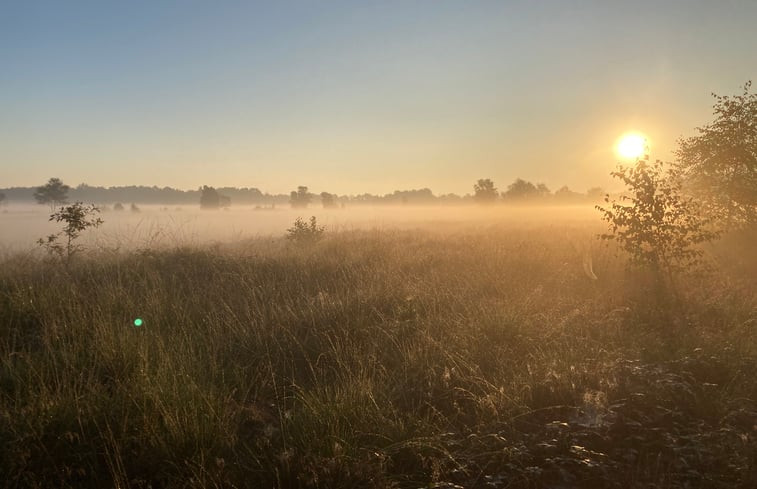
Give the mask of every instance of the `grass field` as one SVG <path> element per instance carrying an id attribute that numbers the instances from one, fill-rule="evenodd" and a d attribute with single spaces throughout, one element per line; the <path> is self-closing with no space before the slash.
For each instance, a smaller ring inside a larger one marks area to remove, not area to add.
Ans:
<path id="1" fill-rule="evenodd" d="M 328 233 L 314 246 L 297 246 L 282 238 L 256 238 L 223 245 L 92 252 L 65 266 L 34 254 L 14 253 L 3 258 L 0 270 L 0 482 L 3 487 L 269 487 L 380 488 L 757 487 L 757 308 L 753 240 L 707 249 L 715 265 L 709 272 L 681 276 L 675 294 L 660 292 L 644 273 L 625 270 L 624 258 L 608 247 L 592 245 L 596 282 L 585 277 L 574 241 L 584 243 L 602 226 L 535 224 L 479 226 L 475 229 L 366 229 Z"/>

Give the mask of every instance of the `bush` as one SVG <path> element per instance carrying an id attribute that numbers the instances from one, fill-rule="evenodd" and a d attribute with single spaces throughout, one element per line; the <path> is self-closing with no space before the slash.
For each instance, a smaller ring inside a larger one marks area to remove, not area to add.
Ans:
<path id="1" fill-rule="evenodd" d="M 40 238 L 37 243 L 41 246 L 47 249 L 50 254 L 54 254 L 69 261 L 74 254 L 82 250 L 82 246 L 75 243 L 76 239 L 80 236 L 81 232 L 91 227 L 94 228 L 98 227 L 104 222 L 100 217 L 95 217 L 101 210 L 93 204 L 85 205 L 81 202 L 77 202 L 63 207 L 51 214 L 49 220 L 66 223 L 61 232 L 49 235 L 46 239 Z"/>
<path id="2" fill-rule="evenodd" d="M 672 280 L 672 273 L 698 265 L 703 251 L 694 245 L 717 238 L 717 233 L 707 229 L 709 221 L 699 216 L 699 209 L 695 202 L 682 194 L 680 181 L 675 174 L 660 161 L 650 164 L 646 155 L 643 160 L 638 160 L 634 166 L 628 167 L 620 166 L 611 174 L 625 183 L 628 194 L 621 196 L 619 202 L 610 199 L 609 195 L 604 198 L 609 207 L 595 206 L 603 215 L 603 219 L 609 223 L 609 233 L 601 235 L 602 239 L 610 240 L 615 239 L 630 256 L 631 263 L 649 267 L 656 271 L 664 271 Z"/>
<path id="3" fill-rule="evenodd" d="M 325 226 L 319 226 L 315 216 L 311 216 L 309 222 L 305 222 L 302 218 L 298 217 L 295 221 L 292 227 L 287 229 L 287 238 L 299 244 L 312 243 L 321 239 L 325 231 Z"/>

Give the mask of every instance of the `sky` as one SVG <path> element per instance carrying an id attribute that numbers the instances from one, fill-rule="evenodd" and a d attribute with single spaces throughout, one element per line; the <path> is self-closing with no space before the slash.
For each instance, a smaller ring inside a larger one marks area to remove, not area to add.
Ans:
<path id="1" fill-rule="evenodd" d="M 746 81 L 757 76 L 757 0 L 680 1 L 338 1 L 70 1 L 0 0 L 0 187 L 40 185 L 54 175 L 70 185 L 152 185 L 191 189 L 201 185 L 255 187 L 269 193 L 287 193 L 299 185 L 340 194 L 389 193 L 397 189 L 430 188 L 436 193 L 470 193 L 477 178 L 491 178 L 501 190 L 517 177 L 580 191 L 596 185 L 613 188 L 610 174 L 618 160 L 613 148 L 620 134 L 636 130 L 648 136 L 652 158 L 671 160 L 676 141 L 712 119 L 712 94 L 738 94 Z"/>

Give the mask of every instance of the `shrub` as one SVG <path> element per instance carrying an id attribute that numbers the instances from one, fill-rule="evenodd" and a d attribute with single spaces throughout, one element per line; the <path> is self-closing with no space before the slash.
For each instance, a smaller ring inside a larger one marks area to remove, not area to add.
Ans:
<path id="1" fill-rule="evenodd" d="M 611 175 L 623 181 L 628 193 L 620 197 L 620 202 L 610 199 L 609 194 L 605 198 L 608 207 L 596 206 L 603 214 L 603 219 L 609 223 L 609 233 L 600 235 L 601 239 L 611 240 L 615 239 L 630 256 L 631 263 L 649 267 L 656 271 L 664 271 L 671 280 L 673 273 L 698 264 L 703 252 L 694 245 L 717 238 L 717 233 L 707 229 L 709 221 L 699 216 L 699 209 L 695 202 L 682 194 L 680 181 L 673 172 L 660 161 L 650 164 L 646 155 L 643 160 L 638 160 L 634 166 L 626 167 L 620 165 Z"/>
<path id="2" fill-rule="evenodd" d="M 295 221 L 292 227 L 287 229 L 287 238 L 297 243 L 301 244 L 312 243 L 320 240 L 325 231 L 325 226 L 319 226 L 315 216 L 311 216 L 309 222 L 305 222 L 302 218 L 298 217 Z"/>
<path id="3" fill-rule="evenodd" d="M 93 204 L 85 205 L 81 202 L 76 202 L 73 204 L 62 207 L 51 215 L 49 221 L 64 222 L 65 224 L 61 232 L 49 235 L 45 240 L 41 238 L 36 242 L 41 246 L 47 249 L 50 254 L 54 254 L 69 261 L 74 254 L 82 250 L 82 246 L 75 243 L 81 232 L 89 228 L 95 228 L 100 226 L 104 222 L 100 217 L 95 217 L 101 210 Z"/>

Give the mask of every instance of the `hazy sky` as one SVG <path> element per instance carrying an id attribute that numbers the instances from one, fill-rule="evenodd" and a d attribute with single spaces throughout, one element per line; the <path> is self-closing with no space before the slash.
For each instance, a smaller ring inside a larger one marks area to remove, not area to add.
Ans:
<path id="1" fill-rule="evenodd" d="M 667 1 L 386 1 L 225 2 L 221 1 L 68 1 L 0 0 L 0 187 L 37 185 L 56 175 L 69 184 L 112 185 L 138 184 L 192 188 L 202 185 L 255 187 L 278 194 L 306 184 L 314 191 L 387 193 L 397 189 L 428 187 L 438 193 L 470 193 L 475 179 L 489 177 L 502 189 L 516 177 L 547 183 L 554 190 L 563 183 L 580 192 L 593 185 L 611 186 L 615 139 L 626 130 L 639 130 L 649 135 L 654 157 L 669 159 L 676 138 L 711 120 L 712 92 L 735 95 L 746 80 L 757 77 L 757 0 Z"/>

